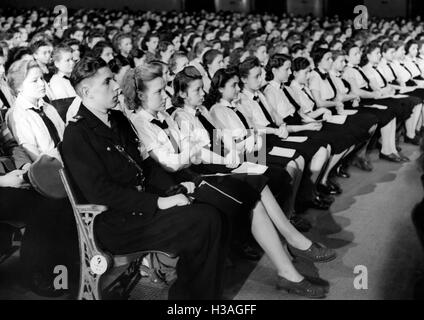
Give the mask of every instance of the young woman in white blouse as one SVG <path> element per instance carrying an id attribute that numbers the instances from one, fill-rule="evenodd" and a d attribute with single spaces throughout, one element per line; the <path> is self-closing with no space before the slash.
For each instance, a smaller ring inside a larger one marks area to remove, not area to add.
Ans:
<path id="1" fill-rule="evenodd" d="M 389 95 L 385 92 L 380 90 L 373 90 L 370 86 L 370 81 L 365 74 L 364 70 L 359 65 L 361 61 L 361 53 L 360 49 L 355 43 L 347 41 L 344 45 L 344 49 L 347 54 L 347 66 L 343 73 L 343 79 L 347 81 L 351 88 L 351 92 L 361 98 L 363 105 L 366 106 L 371 107 L 375 104 L 382 105 L 382 106 L 378 115 L 379 119 L 379 126 L 381 137 L 381 141 L 380 158 L 394 162 L 401 162 L 402 160 L 396 148 L 396 131 L 397 115 L 392 107 L 393 105 L 393 101 L 389 99 L 384 99 Z M 375 58 L 376 65 L 379 62 L 379 58 Z M 379 47 L 375 46 L 375 51 Z"/>
<path id="2" fill-rule="evenodd" d="M 17 96 L 15 104 L 9 111 L 7 115 L 7 123 L 14 136 L 17 141 L 26 151 L 34 162 L 40 155 L 45 154 L 61 159 L 56 147 L 63 137 L 64 127 L 64 123 L 54 107 L 43 101 L 46 91 L 45 82 L 43 78 L 43 74 L 37 63 L 33 61 L 20 60 L 16 62 L 9 68 L 8 77 L 8 82 L 12 90 Z"/>
<path id="3" fill-rule="evenodd" d="M 53 94 L 53 100 L 74 97 L 78 96 L 77 95 L 69 80 L 72 70 L 75 64 L 72 57 L 72 49 L 67 46 L 57 46 L 54 50 L 52 55 L 52 59 L 56 70 L 49 83 L 51 89 Z"/>
<path id="4" fill-rule="evenodd" d="M 381 51 L 379 43 L 371 43 L 365 48 L 361 61 L 362 69 L 365 75 L 365 77 L 369 82 L 369 86 L 373 91 L 382 93 L 383 95 L 385 103 L 395 114 L 397 119 L 397 123 L 405 123 L 405 127 L 407 128 L 408 135 L 412 135 L 411 139 L 414 139 L 416 127 L 421 113 L 423 99 L 417 96 L 409 94 L 405 96 L 396 97 L 396 89 L 390 85 L 383 75 L 379 73 L 378 67 L 381 57 Z M 399 154 L 404 161 L 408 161 L 407 157 Z M 405 68 L 401 65 L 398 65 L 402 68 Z"/>
<path id="5" fill-rule="evenodd" d="M 205 68 L 206 74 L 203 78 L 204 88 L 205 93 L 209 92 L 211 81 L 216 71 L 224 67 L 224 59 L 223 55 L 220 51 L 215 49 L 210 49 L 212 50 L 209 50 L 204 54 L 202 59 L 204 68 Z"/>
<path id="6" fill-rule="evenodd" d="M 125 94 L 128 101 L 138 109 L 131 120 L 148 152 L 157 161 L 170 171 L 177 171 L 194 164 L 199 163 L 194 159 L 198 154 L 205 163 L 210 163 L 211 159 L 220 159 L 221 155 L 211 155 L 205 144 L 209 138 L 207 132 L 203 135 L 201 124 L 195 123 L 188 124 L 187 129 L 193 132 L 188 133 L 178 132 L 179 128 L 168 115 L 164 113 L 165 83 L 157 69 L 148 66 L 135 70 L 134 77 L 127 77 L 134 80 L 133 91 L 129 90 L 129 85 L 125 86 Z M 251 231 L 258 242 L 269 256 L 277 268 L 278 274 L 277 286 L 295 293 L 308 296 L 312 298 L 325 296 L 324 288 L 311 283 L 297 272 L 283 248 L 274 224 L 280 233 L 287 237 L 290 249 L 294 253 L 307 254 L 315 260 L 319 257 L 323 260 L 327 261 L 335 258 L 335 253 L 312 242 L 299 233 L 287 220 L 268 188 L 264 187 L 260 195 L 260 201 L 254 205 L 251 224 Z M 198 105 L 202 99 L 201 89 L 195 90 L 198 86 L 202 87 L 202 76 L 193 68 L 196 75 L 192 74 L 192 82 L 186 77 L 181 80 L 182 74 L 177 75 L 176 82 L 181 85 L 181 81 L 189 81 L 188 86 L 183 92 L 178 91 L 187 107 L 192 103 Z M 219 164 L 226 163 L 222 159 Z M 184 116 L 180 114 L 177 119 Z M 176 88 L 182 88 L 178 84 Z M 184 126 L 180 119 L 180 125 Z M 243 216 L 246 218 L 246 211 Z M 190 143 L 186 140 L 191 139 Z"/>

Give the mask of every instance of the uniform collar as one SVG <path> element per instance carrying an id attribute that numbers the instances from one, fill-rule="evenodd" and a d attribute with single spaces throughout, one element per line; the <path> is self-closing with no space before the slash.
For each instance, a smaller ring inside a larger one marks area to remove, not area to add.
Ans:
<path id="1" fill-rule="evenodd" d="M 301 90 L 306 87 L 304 86 L 306 85 L 302 85 L 295 80 L 293 80 L 291 84 L 291 86 L 294 86 L 292 87 L 297 88 Z"/>
<path id="2" fill-rule="evenodd" d="M 243 92 L 246 96 L 248 99 L 253 100 L 254 100 L 255 97 L 259 96 L 259 92 L 252 93 L 251 91 L 247 90 L 244 89 Z"/>
<path id="3" fill-rule="evenodd" d="M 162 122 L 164 121 L 166 117 L 165 116 L 162 112 L 158 112 L 156 117 L 155 117 L 150 113 L 147 111 L 143 109 L 140 109 L 136 114 L 146 121 L 150 122 L 153 120 L 158 120 Z"/>
<path id="4" fill-rule="evenodd" d="M 35 105 L 22 95 L 20 94 L 19 93 L 16 99 L 16 105 L 25 110 L 30 109 L 39 109 L 45 106 L 45 103 L 43 99 L 39 99 L 37 105 Z"/>
<path id="5" fill-rule="evenodd" d="M 283 84 L 278 84 L 275 80 L 271 80 L 269 83 L 269 85 L 270 85 L 276 88 L 277 89 L 281 89 L 283 86 Z"/>

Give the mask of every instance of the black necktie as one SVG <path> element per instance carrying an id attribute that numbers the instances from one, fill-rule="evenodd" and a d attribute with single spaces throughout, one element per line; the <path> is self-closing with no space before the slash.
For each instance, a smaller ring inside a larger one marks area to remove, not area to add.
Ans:
<path id="1" fill-rule="evenodd" d="M 159 127 L 164 130 L 168 129 L 169 127 L 166 121 L 164 121 L 162 122 L 157 119 L 152 119 L 150 122 L 153 124 L 157 125 Z"/>
<path id="2" fill-rule="evenodd" d="M 237 115 L 239 119 L 243 124 L 243 125 L 247 130 L 250 129 L 247 121 L 243 114 L 236 108 L 234 107 L 230 107 L 231 110 Z"/>
<path id="3" fill-rule="evenodd" d="M 31 108 L 31 110 L 32 110 L 38 114 L 41 117 L 49 132 L 50 136 L 52 139 L 54 143 L 55 147 L 57 146 L 60 141 L 60 138 L 57 129 L 51 120 L 45 113 L 43 110 L 43 108 L 35 109 L 37 108 Z"/>
<path id="4" fill-rule="evenodd" d="M 387 65 L 390 69 L 392 73 L 395 80 L 396 80 L 397 77 L 392 67 L 388 62 Z"/>
<path id="5" fill-rule="evenodd" d="M 373 66 L 373 68 L 379 75 L 383 81 L 383 87 L 384 89 L 387 85 L 388 84 L 386 79 L 385 78 L 377 68 L 376 66 Z"/>
<path id="6" fill-rule="evenodd" d="M 260 96 L 255 96 L 254 99 L 259 105 L 266 119 L 270 124 L 269 126 L 274 127 L 276 126 L 271 116 L 266 108 L 263 104 L 259 97 Z"/>
<path id="7" fill-rule="evenodd" d="M 357 70 L 365 81 L 366 81 L 367 85 L 367 89 L 370 89 L 370 82 L 366 75 L 365 74 L 362 70 L 362 69 L 357 66 L 354 66 L 356 67 L 352 67 Z"/>
<path id="8" fill-rule="evenodd" d="M 214 136 L 214 130 L 215 128 L 210 122 L 202 113 L 200 109 L 196 109 L 196 113 L 195 116 L 201 123 L 204 128 L 208 133 L 210 138 L 212 139 Z"/>
<path id="9" fill-rule="evenodd" d="M 332 100 L 336 98 L 337 96 L 337 89 L 329 74 L 327 74 L 327 78 L 330 85 L 334 93 L 334 97 L 331 99 L 329 100 Z"/>
<path id="10" fill-rule="evenodd" d="M 0 99 L 5 107 L 8 109 L 10 108 L 10 105 L 6 97 L 0 88 Z"/>
<path id="11" fill-rule="evenodd" d="M 296 111 L 298 111 L 302 108 L 300 106 L 294 99 L 290 94 L 287 89 L 288 88 L 283 87 L 283 91 L 290 103 L 294 106 Z"/>
<path id="12" fill-rule="evenodd" d="M 411 75 L 411 78 L 413 78 L 412 72 L 403 64 L 399 64 Z"/>

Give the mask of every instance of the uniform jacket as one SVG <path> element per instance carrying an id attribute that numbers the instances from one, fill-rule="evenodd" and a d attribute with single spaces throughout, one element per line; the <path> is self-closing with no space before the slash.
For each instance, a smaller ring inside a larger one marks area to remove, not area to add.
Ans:
<path id="1" fill-rule="evenodd" d="M 173 179 L 168 175 L 151 159 L 142 160 L 139 149 L 139 142 L 127 118 L 119 111 L 111 110 L 111 116 L 116 124 L 115 131 L 107 126 L 82 104 L 74 121 L 69 123 L 65 130 L 62 148 L 62 156 L 66 167 L 73 181 L 78 187 L 86 200 L 93 204 L 106 205 L 109 209 L 109 213 L 141 215 L 147 220 L 155 215 L 158 209 L 157 204 L 158 196 L 174 184 Z M 138 171 L 137 167 L 116 149 L 116 145 L 123 147 L 130 156 L 143 170 L 143 174 L 146 179 L 146 192 L 138 191 L 135 187 L 141 183 L 137 177 Z"/>

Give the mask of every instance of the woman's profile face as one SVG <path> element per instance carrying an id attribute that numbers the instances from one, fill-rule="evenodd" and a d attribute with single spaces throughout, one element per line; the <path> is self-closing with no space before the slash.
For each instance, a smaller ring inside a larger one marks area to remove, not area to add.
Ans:
<path id="1" fill-rule="evenodd" d="M 20 90 L 18 90 L 21 94 L 32 99 L 39 99 L 44 97 L 46 93 L 45 83 L 43 78 L 43 74 L 40 68 L 31 68 L 21 86 Z"/>
<path id="2" fill-rule="evenodd" d="M 158 112 L 164 110 L 165 110 L 165 105 L 166 97 L 165 86 L 166 86 L 165 82 L 160 76 L 150 81 L 146 82 L 146 87 L 141 97 L 142 104 L 144 109 L 149 110 L 154 112 Z"/>
<path id="3" fill-rule="evenodd" d="M 184 99 L 186 105 L 194 107 L 201 106 L 203 103 L 205 94 L 203 88 L 203 80 L 199 79 L 190 82 L 186 92 L 186 96 Z"/>

